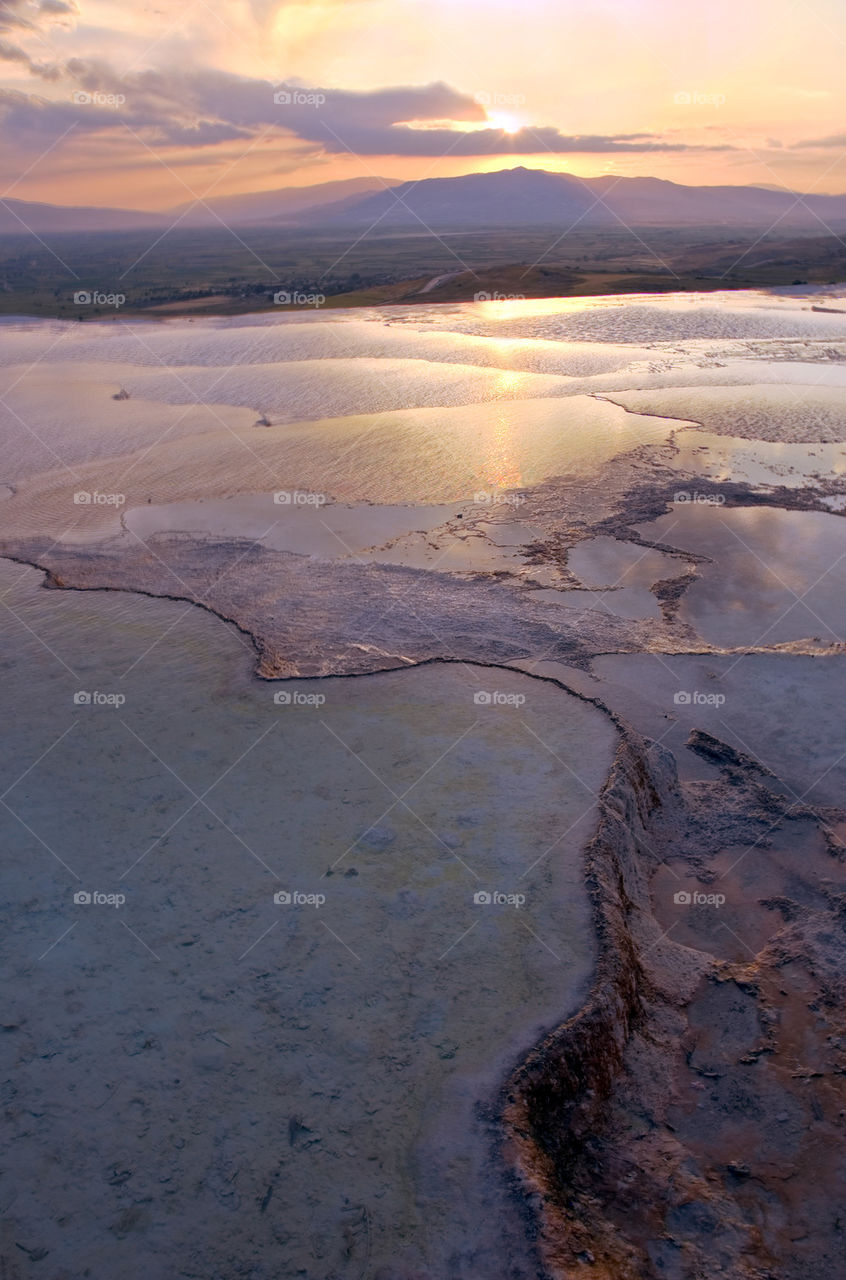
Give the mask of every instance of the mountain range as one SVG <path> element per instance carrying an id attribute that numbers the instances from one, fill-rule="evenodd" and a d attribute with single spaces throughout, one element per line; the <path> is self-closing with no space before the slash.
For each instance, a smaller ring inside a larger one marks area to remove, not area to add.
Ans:
<path id="1" fill-rule="evenodd" d="M 193 201 L 162 213 L 91 207 L 66 207 L 7 199 L 0 201 L 0 234 L 118 231 L 153 229 L 258 225 L 300 228 L 399 230 L 552 227 L 611 228 L 616 226 L 727 227 L 829 232 L 846 228 L 846 195 L 804 195 L 768 186 L 687 186 L 658 178 L 605 176 L 585 179 L 566 174 L 519 167 L 500 171 L 401 183 L 374 177 L 212 198 L 201 204 Z"/>
<path id="2" fill-rule="evenodd" d="M 655 178 L 605 176 L 589 179 L 521 167 L 503 171 L 402 184 L 391 189 L 367 195 L 341 208 L 325 207 L 323 217 L 335 225 L 356 226 L 378 223 L 379 227 L 518 227 L 577 223 L 582 227 L 645 226 L 726 226 L 807 228 L 825 232 L 832 223 L 846 224 L 846 196 L 801 196 L 786 190 L 746 186 L 691 187 Z"/>

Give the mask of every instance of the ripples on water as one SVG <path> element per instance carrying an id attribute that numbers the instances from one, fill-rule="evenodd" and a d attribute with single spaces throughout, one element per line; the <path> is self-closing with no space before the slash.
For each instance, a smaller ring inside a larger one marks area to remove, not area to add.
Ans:
<path id="1" fill-rule="evenodd" d="M 168 458 L 167 483 L 138 456 L 128 468 L 147 498 L 162 501 L 209 492 L 221 497 L 231 476 L 234 492 L 306 483 L 348 500 L 453 502 L 482 486 L 504 488 L 536 483 L 547 476 L 599 467 L 609 456 L 667 436 L 674 420 L 706 421 L 712 430 L 790 440 L 842 438 L 846 316 L 811 312 L 808 299 L 733 294 L 679 297 L 548 301 L 277 316 L 98 324 L 6 323 L 1 327 L 0 386 L 9 407 L 0 407 L 0 432 L 5 443 L 2 483 L 99 457 L 124 457 L 157 444 L 186 451 Z M 238 480 L 224 451 L 235 442 L 243 462 L 258 458 L 254 471 Z M 594 398 L 597 394 L 653 416 L 641 419 Z M 111 399 L 123 385 L 132 397 L 126 402 Z M 255 425 L 265 414 L 270 428 Z"/>

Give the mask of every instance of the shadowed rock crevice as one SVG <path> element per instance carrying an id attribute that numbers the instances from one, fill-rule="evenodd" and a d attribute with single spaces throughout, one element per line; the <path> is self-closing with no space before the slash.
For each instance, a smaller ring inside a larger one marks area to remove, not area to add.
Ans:
<path id="1" fill-rule="evenodd" d="M 587 873 L 601 945 L 596 983 L 584 1008 L 543 1042 L 513 1074 L 502 1094 L 508 1146 L 541 1219 L 544 1253 L 550 1276 L 634 1280 L 670 1276 L 691 1280 L 725 1274 L 749 1280 L 791 1280 L 834 1273 L 843 1235 L 831 1193 L 838 1181 L 845 1063 L 839 1022 L 843 1005 L 846 932 L 843 865 L 827 846 L 846 813 L 798 804 L 772 786 L 779 781 L 761 765 L 705 733 L 693 733 L 689 747 L 721 768 L 715 781 L 679 784 L 672 756 L 626 732 L 601 799 L 599 826 L 587 850 Z M 795 859 L 811 861 L 794 893 L 815 895 L 812 907 L 789 898 L 759 899 L 761 910 L 772 914 L 771 938 L 744 962 L 726 958 L 712 908 L 685 922 L 685 943 L 674 940 L 661 878 L 672 867 L 675 883 L 732 893 L 731 880 L 716 880 L 720 856 L 727 845 L 753 854 L 775 831 L 786 832 Z M 827 1184 L 814 1176 L 817 1162 L 827 1171 Z M 830 871 L 840 888 L 818 878 Z M 802 1065 L 791 1054 L 801 1045 Z"/>

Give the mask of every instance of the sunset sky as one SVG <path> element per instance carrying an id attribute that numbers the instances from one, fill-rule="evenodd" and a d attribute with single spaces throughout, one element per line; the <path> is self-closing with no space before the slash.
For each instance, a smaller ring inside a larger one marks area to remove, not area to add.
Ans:
<path id="1" fill-rule="evenodd" d="M 113 0 L 0 0 L 0 197 L 165 210 L 202 195 L 221 195 L 373 175 L 399 180 L 525 165 L 581 174 L 650 174 L 687 183 L 758 183 L 818 192 L 846 192 L 846 117 L 843 110 L 846 13 L 840 0 L 712 0 L 700 6 L 657 0 L 190 0 L 157 5 Z"/>

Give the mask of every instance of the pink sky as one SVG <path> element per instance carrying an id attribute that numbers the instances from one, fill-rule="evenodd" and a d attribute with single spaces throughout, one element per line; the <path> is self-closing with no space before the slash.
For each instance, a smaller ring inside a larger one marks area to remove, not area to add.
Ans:
<path id="1" fill-rule="evenodd" d="M 51 202 L 165 209 L 207 194 L 221 195 L 369 175 L 398 180 L 510 167 L 515 163 L 582 174 L 650 174 L 688 183 L 759 183 L 819 192 L 846 192 L 843 68 L 846 14 L 839 0 L 793 5 L 751 0 L 710 0 L 709 5 L 685 6 L 665 0 L 604 0 L 587 6 L 567 0 L 262 0 L 177 0 L 160 8 L 107 0 L 0 0 L 0 195 Z"/>

